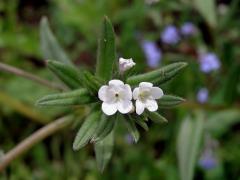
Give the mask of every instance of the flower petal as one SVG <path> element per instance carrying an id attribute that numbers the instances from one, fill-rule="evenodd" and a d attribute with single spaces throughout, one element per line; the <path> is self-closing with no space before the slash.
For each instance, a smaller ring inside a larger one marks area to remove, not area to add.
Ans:
<path id="1" fill-rule="evenodd" d="M 140 115 L 144 112 L 145 107 L 145 103 L 144 105 L 140 100 L 136 100 L 136 112 L 139 116 Z"/>
<path id="2" fill-rule="evenodd" d="M 102 105 L 102 111 L 107 115 L 112 115 L 116 113 L 117 111 L 117 104 L 113 103 L 109 103 L 103 102 Z"/>
<path id="3" fill-rule="evenodd" d="M 150 111 L 152 112 L 157 111 L 158 107 L 158 105 L 156 101 L 154 100 L 147 100 L 146 104 L 146 108 Z"/>
<path id="4" fill-rule="evenodd" d="M 131 87 L 127 84 L 125 84 L 124 87 L 125 92 L 124 96 L 125 98 L 123 99 L 132 100 L 132 92 Z"/>
<path id="5" fill-rule="evenodd" d="M 139 88 L 135 88 L 133 91 L 133 98 L 134 100 L 138 99 L 139 92 Z"/>
<path id="6" fill-rule="evenodd" d="M 125 101 L 119 101 L 117 105 L 117 107 L 118 111 L 122 113 L 123 114 L 125 114 L 129 112 L 133 109 L 133 105 L 131 101 L 127 100 Z"/>
<path id="7" fill-rule="evenodd" d="M 107 100 L 107 94 L 108 96 L 107 92 L 108 86 L 104 85 L 103 87 L 102 85 L 98 92 L 98 96 L 100 100 L 105 101 Z"/>
<path id="8" fill-rule="evenodd" d="M 110 81 L 109 80 L 109 85 L 114 86 L 121 86 L 125 84 L 120 80 L 115 79 Z"/>
<path id="9" fill-rule="evenodd" d="M 141 87 L 146 88 L 150 88 L 154 85 L 152 83 L 146 82 L 141 82 L 139 85 L 139 87 L 143 88 Z"/>
<path id="10" fill-rule="evenodd" d="M 161 88 L 157 87 L 152 87 L 151 90 L 151 94 L 154 99 L 159 99 L 163 96 L 163 92 Z"/>

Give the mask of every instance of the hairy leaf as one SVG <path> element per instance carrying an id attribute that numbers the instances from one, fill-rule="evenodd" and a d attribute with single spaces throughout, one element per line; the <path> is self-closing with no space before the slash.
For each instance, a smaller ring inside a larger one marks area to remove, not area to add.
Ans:
<path id="1" fill-rule="evenodd" d="M 49 27 L 48 21 L 46 17 L 44 17 L 41 19 L 40 28 L 41 47 L 45 60 L 46 59 L 54 59 L 62 62 L 62 63 L 71 65 L 72 63 L 64 51 L 60 46 L 52 32 L 50 28 Z"/>
<path id="2" fill-rule="evenodd" d="M 92 93 L 95 94 L 97 93 L 102 84 L 104 84 L 104 81 L 97 77 L 86 71 L 83 74 L 82 83 L 84 86 L 85 87 Z"/>
<path id="3" fill-rule="evenodd" d="M 149 119 L 151 119 L 153 122 L 158 123 L 164 123 L 168 122 L 167 119 L 162 116 L 158 113 L 157 112 L 153 112 L 147 111 L 146 113 Z"/>
<path id="4" fill-rule="evenodd" d="M 114 132 L 113 130 L 110 134 L 100 141 L 94 144 L 94 148 L 96 157 L 97 165 L 100 171 L 103 172 L 106 166 L 111 158 L 114 144 Z"/>
<path id="5" fill-rule="evenodd" d="M 133 138 L 135 142 L 138 142 L 140 135 L 138 129 L 136 127 L 135 122 L 129 117 L 131 116 L 127 116 L 127 118 L 124 118 L 124 121 L 129 132 Z"/>
<path id="6" fill-rule="evenodd" d="M 186 100 L 184 99 L 183 98 L 171 95 L 165 95 L 160 99 L 159 98 L 158 103 L 159 107 L 164 108 L 171 108 L 176 106 L 180 104 Z"/>
<path id="7" fill-rule="evenodd" d="M 49 60 L 47 64 L 48 68 L 65 84 L 70 88 L 72 89 L 76 89 L 82 86 L 81 78 L 81 73 L 76 70 L 73 66 L 67 65 L 63 63 L 55 61 Z"/>
<path id="8" fill-rule="evenodd" d="M 94 135 L 92 139 L 92 141 L 99 141 L 105 138 L 114 128 L 114 126 L 116 122 L 116 116 L 107 116 L 104 114 L 102 114 L 101 119 L 100 119 L 98 127 L 95 134 Z"/>
<path id="9" fill-rule="evenodd" d="M 176 62 L 178 63 L 173 63 L 171 64 L 158 69 L 150 72 L 138 75 L 132 76 L 127 79 L 127 83 L 134 86 L 135 85 L 136 87 L 139 83 L 144 82 L 151 82 L 154 84 L 158 85 L 170 80 L 171 79 L 179 73 L 183 68 L 187 66 L 187 63 L 183 62 Z"/>
<path id="10" fill-rule="evenodd" d="M 150 130 L 149 129 L 147 124 L 143 118 L 139 117 L 136 117 L 128 116 L 134 121 L 146 131 Z"/>
<path id="11" fill-rule="evenodd" d="M 183 121 L 180 127 L 179 132 L 177 138 L 177 146 L 176 148 L 180 173 L 180 176 L 181 180 L 191 180 L 193 179 L 194 169 L 197 160 L 199 148 L 200 148 L 200 143 L 202 138 L 203 128 L 203 118 L 201 114 L 198 114 L 198 116 L 196 119 L 192 119 L 188 118 Z"/>
<path id="12" fill-rule="evenodd" d="M 110 21 L 106 16 L 104 19 L 101 35 L 99 42 L 98 49 L 97 63 L 96 70 L 96 76 L 98 76 L 107 81 L 111 79 L 112 75 L 113 67 L 114 69 L 116 55 L 115 45 L 115 36 L 114 31 L 112 25 Z"/>
<path id="13" fill-rule="evenodd" d="M 92 102 L 93 99 L 91 97 L 86 89 L 80 89 L 78 90 L 72 91 L 64 93 L 60 93 L 49 95 L 46 96 L 38 100 L 36 104 L 40 106 L 59 106 L 76 105 L 81 105 L 83 104 Z"/>
<path id="14" fill-rule="evenodd" d="M 73 144 L 73 148 L 74 150 L 78 150 L 86 145 L 90 140 L 93 136 L 97 128 L 99 119 L 100 119 L 101 113 L 100 111 L 92 111 L 83 123 L 78 132 L 76 136 Z"/>

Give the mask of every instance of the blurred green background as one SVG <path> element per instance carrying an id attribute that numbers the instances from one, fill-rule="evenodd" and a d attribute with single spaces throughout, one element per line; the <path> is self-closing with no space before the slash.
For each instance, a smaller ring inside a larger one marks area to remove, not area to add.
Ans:
<path id="1" fill-rule="evenodd" d="M 168 124 L 158 125 L 149 123 L 150 128 L 147 133 L 140 128 L 141 136 L 140 140 L 136 145 L 124 129 L 119 128 L 116 137 L 113 157 L 105 171 L 101 174 L 97 169 L 91 144 L 77 152 L 72 151 L 72 144 L 77 128 L 67 129 L 47 138 L 22 156 L 10 164 L 4 173 L 0 174 L 0 179 L 22 180 L 33 179 L 66 179 L 70 180 L 81 179 L 93 180 L 98 179 L 138 179 L 142 180 L 155 179 L 177 180 L 184 177 L 184 172 L 190 166 L 194 166 L 194 179 L 219 180 L 233 180 L 240 179 L 240 74 L 240 0 L 234 0 L 144 0 L 51 0 L 0 0 L 0 62 L 11 65 L 49 80 L 57 82 L 49 71 L 45 68 L 44 57 L 40 47 L 40 37 L 39 28 L 41 17 L 47 16 L 52 30 L 61 45 L 75 64 L 79 67 L 93 69 L 95 65 L 97 42 L 103 16 L 107 15 L 113 23 L 117 38 L 117 51 L 119 57 L 132 58 L 137 63 L 136 71 L 141 72 L 150 70 L 177 61 L 185 61 L 190 64 L 184 71 L 173 80 L 162 87 L 167 94 L 175 94 L 183 97 L 188 101 L 176 108 L 159 110 L 170 120 Z M 4 154 L 22 140 L 47 123 L 65 114 L 71 110 L 63 108 L 39 108 L 34 105 L 37 99 L 54 91 L 38 84 L 14 75 L 0 71 L 0 149 Z M 191 153 L 189 149 L 184 150 L 185 144 L 181 143 L 181 137 L 192 147 L 195 141 L 191 134 L 183 135 L 189 127 L 193 132 L 199 128 L 194 124 L 200 117 L 203 121 L 203 127 L 202 134 L 199 138 L 200 144 L 196 151 L 196 157 L 193 165 L 177 163 L 183 156 Z M 185 127 L 189 121 L 193 122 L 192 126 Z"/>

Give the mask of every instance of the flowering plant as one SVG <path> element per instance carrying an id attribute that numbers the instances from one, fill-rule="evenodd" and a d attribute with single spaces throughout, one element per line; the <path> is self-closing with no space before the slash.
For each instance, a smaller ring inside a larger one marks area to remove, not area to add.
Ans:
<path id="1" fill-rule="evenodd" d="M 184 101 L 182 98 L 170 95 L 165 95 L 162 89 L 157 87 L 171 79 L 181 71 L 187 64 L 184 62 L 177 62 L 147 73 L 136 75 L 131 75 L 131 69 L 135 64 L 132 59 L 126 59 L 120 58 L 117 66 L 116 59 L 115 36 L 113 28 L 109 19 L 105 17 L 99 42 L 96 70 L 95 75 L 88 71 L 80 71 L 72 64 L 68 61 L 58 61 L 48 60 L 47 66 L 70 90 L 66 92 L 48 95 L 38 100 L 36 105 L 43 106 L 85 106 L 89 107 L 90 111 L 80 128 L 75 138 L 73 145 L 73 150 L 78 150 L 90 142 L 94 144 L 97 162 L 100 169 L 103 170 L 111 157 L 114 141 L 114 131 L 117 122 L 122 123 L 123 121 L 136 143 L 139 139 L 139 133 L 136 124 L 148 131 L 147 120 L 149 119 L 156 123 L 168 122 L 158 111 L 159 108 L 169 108 L 177 105 Z"/>

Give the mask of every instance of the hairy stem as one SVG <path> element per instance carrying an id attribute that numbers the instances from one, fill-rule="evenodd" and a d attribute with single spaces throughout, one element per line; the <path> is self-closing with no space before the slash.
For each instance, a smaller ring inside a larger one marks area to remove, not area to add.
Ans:
<path id="1" fill-rule="evenodd" d="M 49 88 L 54 89 L 60 90 L 64 90 L 66 89 L 61 86 L 53 83 L 52 83 L 46 80 L 32 74 L 28 72 L 26 72 L 22 70 L 3 63 L 0 63 L 0 71 L 3 71 L 11 73 L 25 78 L 38 83 L 43 85 Z"/>
<path id="2" fill-rule="evenodd" d="M 53 122 L 52 122 L 45 126 L 40 129 L 31 135 L 21 142 L 15 147 L 4 155 L 3 156 L 0 160 L 0 172 L 1 172 L 14 160 L 20 156 L 25 152 L 29 150 L 36 144 L 38 143 L 47 137 L 62 129 L 63 129 L 71 125 L 73 121 L 73 116 L 65 116 Z"/>

